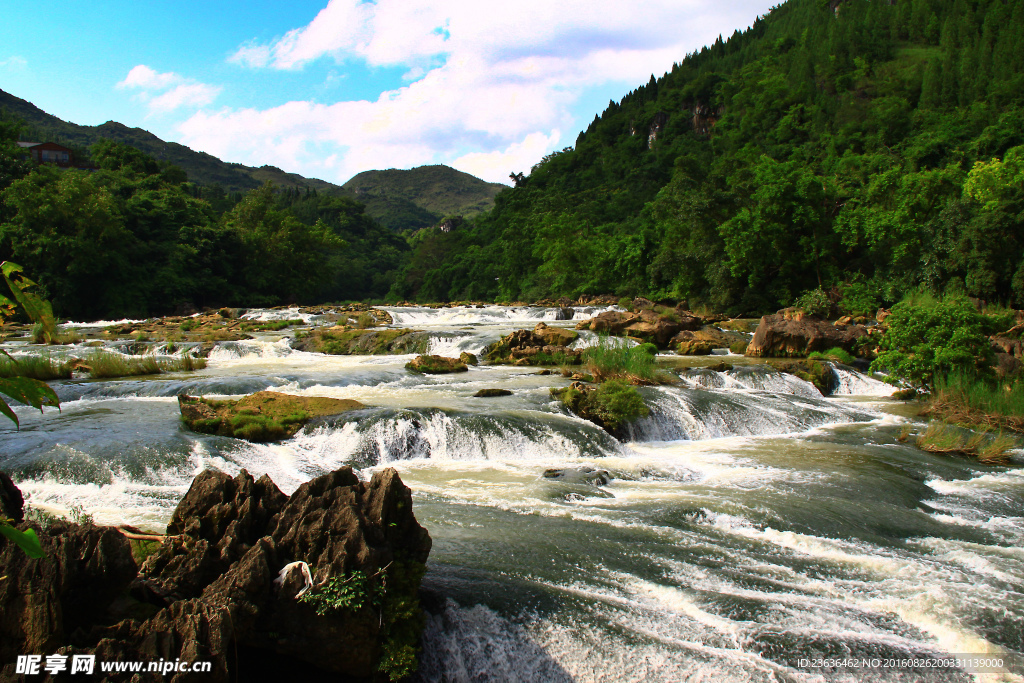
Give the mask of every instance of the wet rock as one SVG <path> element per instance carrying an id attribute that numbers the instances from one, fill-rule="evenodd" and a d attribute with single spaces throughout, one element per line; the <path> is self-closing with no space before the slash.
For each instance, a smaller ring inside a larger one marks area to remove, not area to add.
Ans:
<path id="1" fill-rule="evenodd" d="M 580 363 L 581 352 L 567 347 L 578 338 L 578 333 L 571 330 L 549 327 L 542 322 L 536 325 L 533 331 L 527 330 L 516 330 L 485 349 L 487 359 L 495 363 L 511 363 L 515 365 L 567 364 Z"/>
<path id="2" fill-rule="evenodd" d="M 506 389 L 490 388 L 485 388 L 478 391 L 472 396 L 477 397 L 499 397 L 512 395 L 512 391 Z"/>
<path id="3" fill-rule="evenodd" d="M 259 442 L 276 441 L 291 437 L 310 421 L 365 407 L 362 403 L 351 399 L 338 399 L 323 397 L 297 396 L 262 390 L 237 401 L 227 400 L 214 400 L 184 395 L 178 395 L 179 408 L 184 422 L 193 431 Z"/>
<path id="4" fill-rule="evenodd" d="M 584 484 L 595 486 L 605 486 L 610 483 L 612 478 L 607 470 L 597 469 L 587 466 L 573 468 L 548 469 L 544 471 L 543 477 L 549 479 L 555 479 L 569 483 Z"/>
<path id="5" fill-rule="evenodd" d="M 39 537 L 45 556 L 39 559 L 31 559 L 11 541 L 0 536 L 0 566 L 5 579 L 0 582 L 0 662 L 13 662 L 20 653 L 52 653 L 65 644 L 76 629 L 86 627 L 94 620 L 105 616 L 114 598 L 125 590 L 138 573 L 128 540 L 114 528 L 81 525 L 59 520 L 52 523 L 45 533 L 35 522 L 17 524 L 19 530 L 33 529 Z M 0 679 L 8 681 L 6 668 L 0 675 Z"/>
<path id="6" fill-rule="evenodd" d="M 606 311 L 590 319 L 578 322 L 575 329 L 588 329 L 595 332 L 634 337 L 648 343 L 654 343 L 660 348 L 667 348 L 674 335 L 687 328 L 695 326 L 699 328 L 702 323 L 699 318 L 688 316 L 681 320 L 674 312 L 659 313 L 651 308 L 645 308 L 636 312 Z M 653 302 L 649 302 L 653 308 Z"/>
<path id="7" fill-rule="evenodd" d="M 461 352 L 459 358 L 459 360 L 463 363 L 474 366 L 478 365 L 478 359 L 476 355 L 471 353 L 465 352 Z"/>
<path id="8" fill-rule="evenodd" d="M 416 594 L 432 541 L 413 516 L 411 493 L 392 468 L 375 473 L 370 482 L 362 482 L 346 467 L 305 483 L 286 498 L 266 475 L 255 481 L 244 469 L 236 478 L 208 470 L 197 477 L 171 519 L 168 541 L 145 563 L 138 579 L 128 540 L 115 529 L 56 522 L 40 537 L 47 557 L 31 561 L 11 543 L 0 538 L 0 558 L 7 579 L 0 583 L 0 661 L 9 662 L 25 652 L 96 654 L 99 660 L 211 661 L 213 669 L 202 681 L 258 680 L 261 671 L 249 669 L 238 653 L 256 653 L 269 670 L 298 670 L 318 680 L 328 672 L 340 680 L 379 680 L 390 673 L 382 651 L 411 655 L 422 623 Z M 336 609 L 321 598 L 309 602 L 295 599 L 302 581 L 275 581 L 285 568 L 311 567 L 320 592 L 328 579 L 352 580 L 362 575 L 380 598 L 354 609 Z M 111 619 L 111 601 L 133 581 L 133 593 L 158 602 L 145 618 Z M 2 680 L 13 678 L 13 664 L 0 672 Z M 193 680 L 178 674 L 162 680 Z M 150 585 L 150 594 L 135 589 Z"/>
<path id="9" fill-rule="evenodd" d="M 555 320 L 572 320 L 575 315 L 575 309 L 570 307 L 560 307 L 556 312 Z"/>
<path id="10" fill-rule="evenodd" d="M 787 309 L 777 314 L 763 317 L 746 351 L 746 355 L 754 357 L 801 357 L 815 351 L 826 351 L 833 348 L 841 348 L 849 352 L 854 352 L 860 338 L 868 336 L 868 329 L 859 325 L 834 325 L 822 319 L 807 316 L 801 311 Z"/>
<path id="11" fill-rule="evenodd" d="M 696 340 L 690 340 L 688 341 L 679 341 L 676 345 L 676 350 L 679 355 L 710 355 L 713 349 L 711 342 Z"/>
<path id="12" fill-rule="evenodd" d="M 401 355 L 415 353 L 420 354 L 425 353 L 430 343 L 430 335 L 424 331 L 405 329 L 361 329 L 335 326 L 325 329 L 318 329 L 309 334 L 298 335 L 290 341 L 291 347 L 296 350 L 334 355 Z"/>
<path id="13" fill-rule="evenodd" d="M 22 495 L 20 491 L 15 485 L 10 477 L 4 472 L 0 471 L 0 514 L 18 523 L 24 521 L 24 503 Z"/>
<path id="14" fill-rule="evenodd" d="M 416 373 L 431 374 L 443 374 L 459 372 L 464 372 L 468 370 L 467 364 L 459 359 L 433 355 L 420 355 L 405 365 L 406 369 Z"/>

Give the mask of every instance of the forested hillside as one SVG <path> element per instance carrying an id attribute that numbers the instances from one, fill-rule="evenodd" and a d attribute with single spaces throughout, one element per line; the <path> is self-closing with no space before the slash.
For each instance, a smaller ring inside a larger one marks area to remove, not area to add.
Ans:
<path id="1" fill-rule="evenodd" d="M 789 0 L 744 32 L 687 56 L 669 72 L 608 105 L 571 147 L 549 156 L 497 200 L 496 209 L 453 233 L 434 232 L 419 242 L 390 296 L 425 300 L 516 299 L 606 292 L 680 298 L 733 313 L 758 313 L 788 305 L 801 293 L 819 288 L 842 291 L 867 303 L 896 300 L 913 288 L 962 292 L 985 299 L 1024 306 L 1024 108 L 1024 2 L 1000 0 L 899 0 L 895 2 Z"/>
<path id="2" fill-rule="evenodd" d="M 97 170 L 90 172 L 33 165 L 14 143 L 18 134 L 18 122 L 0 119 L 0 259 L 17 261 L 42 287 L 58 315 L 80 320 L 186 312 L 206 306 L 316 303 L 330 300 L 380 298 L 388 289 L 408 247 L 401 238 L 366 216 L 362 205 L 350 199 L 288 188 L 276 191 L 269 182 L 235 199 L 190 183 L 178 167 L 162 167 L 153 158 L 127 145 L 104 140 L 90 148 Z"/>

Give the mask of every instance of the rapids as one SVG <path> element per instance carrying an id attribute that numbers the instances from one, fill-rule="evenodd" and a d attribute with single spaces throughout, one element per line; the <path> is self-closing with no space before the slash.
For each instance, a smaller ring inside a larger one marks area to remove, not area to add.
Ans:
<path id="1" fill-rule="evenodd" d="M 681 377 L 681 385 L 641 388 L 652 414 L 631 426 L 627 444 L 564 411 L 548 391 L 569 381 L 531 368 L 478 366 L 458 375 L 416 376 L 403 369 L 410 356 L 328 356 L 291 350 L 284 332 L 249 341 L 219 343 L 204 371 L 117 380 L 53 381 L 62 407 L 41 413 L 19 406 L 20 431 L 4 425 L 0 460 L 36 510 L 64 515 L 77 505 L 100 522 L 161 530 L 195 474 L 206 467 L 268 475 L 287 493 L 311 477 L 349 463 L 367 479 L 376 467 L 395 467 L 414 492 L 417 517 L 435 539 L 424 584 L 428 613 L 419 681 L 1023 681 L 1024 673 L 1024 476 L 1017 470 L 925 454 L 900 437 L 923 426 L 887 396 L 893 388 L 850 368 L 836 366 L 838 394 L 824 399 L 811 384 L 732 355 L 733 370 L 713 372 L 707 359 L 659 357 Z M 357 399 L 370 407 L 306 429 L 285 443 L 259 444 L 190 433 L 179 424 L 176 396 L 180 393 L 235 397 L 260 390 Z M 501 335 L 539 322 L 568 326 L 605 309 L 547 309 L 488 306 L 483 308 L 388 308 L 397 326 L 427 330 L 434 354 L 478 353 Z M 1003 657 L 1000 670 L 870 669 L 814 666 L 814 659 L 917 658 L 969 653 Z M 609 480 L 545 476 L 545 470 L 603 469 Z M 252 320 L 303 318 L 295 311 L 250 311 Z M 167 354 L 166 346 L 110 345 L 121 352 Z M 511 389 L 512 396 L 476 399 L 471 394 L 488 387 Z M 26 345 L 4 344 L 12 354 L 39 353 Z M 577 345 L 593 344 L 596 338 L 584 333 Z"/>

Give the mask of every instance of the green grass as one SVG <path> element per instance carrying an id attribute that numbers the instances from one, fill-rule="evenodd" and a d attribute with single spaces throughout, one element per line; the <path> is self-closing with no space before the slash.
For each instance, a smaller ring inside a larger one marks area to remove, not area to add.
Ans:
<path id="1" fill-rule="evenodd" d="M 855 360 L 852 355 L 843 349 L 836 347 L 824 352 L 813 352 L 808 354 L 807 358 L 813 360 L 821 360 L 837 362 L 848 365 L 852 365 Z"/>
<path id="2" fill-rule="evenodd" d="M 158 359 L 153 355 L 133 356 L 127 356 L 107 351 L 96 351 L 87 358 L 86 362 L 90 369 L 90 376 L 94 378 L 109 378 L 158 374 L 165 372 L 171 372 L 192 371 L 205 368 L 207 363 L 205 359 L 185 356 L 168 359 Z"/>
<path id="3" fill-rule="evenodd" d="M 262 322 L 251 324 L 243 324 L 241 328 L 244 331 L 279 331 L 287 328 L 291 326 L 300 325 L 304 324 L 304 321 L 300 319 L 291 319 L 287 320 L 282 320 Z"/>
<path id="4" fill-rule="evenodd" d="M 44 381 L 58 379 L 69 379 L 72 375 L 71 366 L 69 362 L 53 358 L 48 354 L 25 356 L 15 359 L 5 355 L 0 355 L 0 377 L 6 378 L 17 377 L 24 377 Z"/>
<path id="5" fill-rule="evenodd" d="M 1015 439 L 1001 432 L 993 434 L 987 427 L 977 431 L 970 431 L 951 425 L 940 422 L 931 422 L 923 434 L 916 439 L 917 446 L 923 450 L 933 453 L 975 458 L 984 464 L 997 465 L 1009 464 L 1009 451 L 1017 447 Z"/>
<path id="6" fill-rule="evenodd" d="M 1005 428 L 1024 433 L 1024 378 L 1019 377 L 1009 381 L 988 381 L 962 373 L 952 373 L 936 380 L 936 387 L 926 411 L 947 421 L 965 425 L 983 425 L 996 428 Z"/>
<path id="7" fill-rule="evenodd" d="M 652 344 L 643 344 L 631 348 L 611 341 L 609 337 L 602 335 L 597 345 L 585 349 L 583 353 L 584 364 L 589 373 L 593 375 L 596 381 L 603 382 L 612 379 L 622 379 L 634 384 L 645 384 L 660 383 L 669 380 L 668 374 L 657 369 L 655 357 L 657 350 Z"/>
<path id="8" fill-rule="evenodd" d="M 551 389 L 552 395 L 560 399 L 568 409 L 577 415 L 600 426 L 614 435 L 625 423 L 647 415 L 650 411 L 635 388 L 622 379 L 611 379 L 592 389 L 576 389 L 575 385 L 562 389 Z"/>

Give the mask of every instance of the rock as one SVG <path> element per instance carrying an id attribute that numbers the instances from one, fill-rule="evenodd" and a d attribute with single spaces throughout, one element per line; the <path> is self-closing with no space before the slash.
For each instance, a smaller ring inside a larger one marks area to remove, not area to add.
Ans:
<path id="1" fill-rule="evenodd" d="M 302 351 L 322 353 L 330 355 L 401 355 L 414 353 L 421 354 L 428 350 L 431 335 L 424 331 L 404 329 L 351 329 L 344 326 L 336 326 L 325 329 L 315 330 L 310 334 L 292 339 L 290 344 L 293 349 Z"/>
<path id="2" fill-rule="evenodd" d="M 459 358 L 459 360 L 467 365 L 471 365 L 475 366 L 479 363 L 477 356 L 471 353 L 465 352 L 461 352 Z"/>
<path id="3" fill-rule="evenodd" d="M 198 476 L 175 512 L 167 530 L 174 535 L 144 565 L 132 593 L 158 600 L 145 617 L 118 620 L 113 613 L 114 597 L 123 593 L 137 573 L 127 539 L 115 529 L 56 522 L 40 536 L 47 557 L 31 561 L 7 539 L 0 539 L 0 560 L 7 578 L 0 583 L 0 661 L 13 662 L 17 654 L 68 652 L 97 655 L 98 660 L 211 661 L 213 670 L 202 681 L 260 680 L 260 665 L 246 671 L 247 662 L 255 659 L 269 670 L 301 671 L 301 679 L 322 680 L 328 671 L 337 680 L 382 680 L 380 676 L 400 678 L 383 657 L 384 648 L 400 657 L 412 655 L 422 623 L 416 594 L 432 541 L 413 516 L 411 493 L 392 468 L 375 473 L 369 482 L 362 482 L 346 467 L 304 483 L 287 499 L 265 475 L 256 481 L 243 470 L 235 479 L 210 470 Z M 312 601 L 295 599 L 302 581 L 274 582 L 286 567 L 314 567 L 320 593 L 328 578 L 351 580 L 366 576 L 364 587 L 381 597 L 356 609 L 338 609 L 312 594 Z M 201 547 L 207 568 L 187 560 Z M 0 673 L 2 680 L 13 679 L 12 664 Z M 179 588 L 160 597 L 161 587 L 171 583 Z M 163 680 L 184 682 L 192 678 L 178 675 Z"/>
<path id="4" fill-rule="evenodd" d="M 612 477 L 607 470 L 597 469 L 587 466 L 575 468 L 548 469 L 543 472 L 543 478 L 556 479 L 571 483 L 580 483 L 595 486 L 604 486 L 611 482 Z"/>
<path id="5" fill-rule="evenodd" d="M 679 355 L 710 355 L 713 349 L 712 344 L 706 341 L 694 340 L 688 341 L 681 341 L 676 344 L 676 350 Z"/>
<path id="6" fill-rule="evenodd" d="M 467 364 L 459 359 L 433 355 L 420 355 L 405 365 L 406 369 L 416 373 L 433 374 L 442 374 L 458 372 L 464 372 L 468 370 Z"/>
<path id="7" fill-rule="evenodd" d="M 185 395 L 178 395 L 179 408 L 183 420 L 192 431 L 261 442 L 276 441 L 291 437 L 311 420 L 328 417 L 352 410 L 364 408 L 364 404 L 351 399 L 337 399 L 325 397 L 296 396 L 268 391 L 261 391 L 236 401 L 227 400 L 219 401 Z"/>
<path id="8" fill-rule="evenodd" d="M 6 473 L 0 471 L 0 514 L 19 523 L 24 520 L 24 501 L 21 493 L 12 480 Z"/>
<path id="9" fill-rule="evenodd" d="M 1000 379 L 1010 377 L 1018 374 L 1024 364 L 1019 358 L 1007 353 L 996 353 L 995 373 Z"/>
<path id="10" fill-rule="evenodd" d="M 879 308 L 876 313 L 875 320 L 880 324 L 884 324 L 889 316 L 891 315 L 891 310 L 883 308 Z"/>
<path id="11" fill-rule="evenodd" d="M 652 301 L 648 299 L 640 297 L 636 297 L 632 302 L 632 310 L 637 311 L 644 309 L 653 309 L 656 304 Z"/>
<path id="12" fill-rule="evenodd" d="M 770 366 L 779 371 L 791 374 L 814 385 L 823 396 L 830 396 L 838 387 L 839 381 L 830 364 L 815 360 L 773 360 L 767 362 Z"/>
<path id="13" fill-rule="evenodd" d="M 35 653 L 51 654 L 67 643 L 72 633 L 105 616 L 114 598 L 125 591 L 137 572 L 128 539 L 113 528 L 81 525 L 59 520 L 52 523 L 46 532 L 33 522 L 17 524 L 19 530 L 33 529 L 39 537 L 45 556 L 40 559 L 30 559 L 11 541 L 0 536 L 0 566 L 6 578 L 0 582 L 0 662 L 14 662 L 18 654 Z M 6 669 L 0 675 L 1 680 L 11 680 Z"/>
<path id="14" fill-rule="evenodd" d="M 865 327 L 857 325 L 834 325 L 824 320 L 804 315 L 802 311 L 786 309 L 780 313 L 763 317 L 746 351 L 746 355 L 754 357 L 801 357 L 815 351 L 825 351 L 835 348 L 841 348 L 849 352 L 855 351 L 859 339 L 869 335 Z"/>
<path id="15" fill-rule="evenodd" d="M 575 309 L 570 307 L 560 307 L 556 313 L 555 320 L 572 320 L 575 315 Z"/>
<path id="16" fill-rule="evenodd" d="M 472 396 L 477 397 L 496 397 L 512 395 L 512 391 L 504 389 L 492 388 L 484 388 L 486 389 L 481 389 Z"/>
<path id="17" fill-rule="evenodd" d="M 484 353 L 490 362 L 501 363 L 511 363 L 516 365 L 547 364 L 576 364 L 580 362 L 581 352 L 567 347 L 578 338 L 578 333 L 571 330 L 549 327 L 542 322 L 536 325 L 533 331 L 525 330 L 516 330 L 485 349 Z"/>
<path id="18" fill-rule="evenodd" d="M 561 328 L 555 328 L 549 327 L 543 322 L 538 322 L 534 329 L 534 338 L 541 341 L 541 346 L 567 346 L 575 341 L 579 335 L 574 331 Z"/>
<path id="19" fill-rule="evenodd" d="M 998 354 L 1005 354 L 1017 359 L 1024 357 L 1024 346 L 1020 338 L 1014 338 L 1006 336 L 994 336 L 990 338 L 992 349 Z"/>

